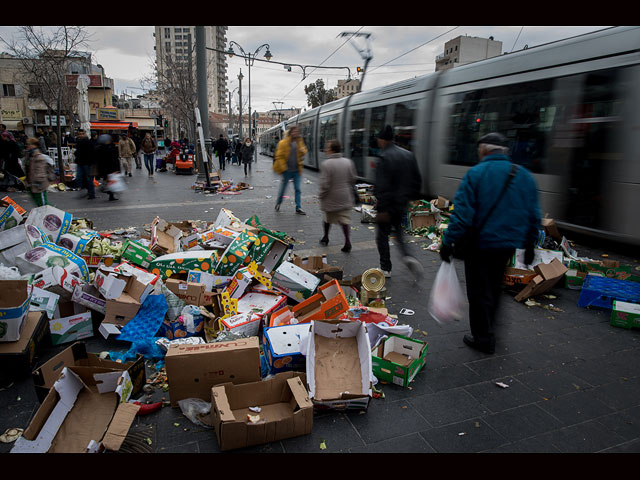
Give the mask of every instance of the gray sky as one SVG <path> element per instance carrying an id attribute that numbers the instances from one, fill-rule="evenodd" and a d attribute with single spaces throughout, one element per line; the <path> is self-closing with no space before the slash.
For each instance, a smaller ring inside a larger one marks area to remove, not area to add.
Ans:
<path id="1" fill-rule="evenodd" d="M 435 57 L 444 52 L 444 43 L 460 35 L 490 37 L 503 42 L 502 53 L 522 49 L 526 44 L 530 47 L 606 28 L 599 26 L 357 26 L 229 26 L 226 40 L 238 42 L 247 53 L 252 53 L 261 45 L 268 43 L 273 56 L 272 61 L 350 68 L 352 76 L 357 78 L 356 67 L 365 65 L 358 50 L 364 50 L 367 45 L 364 36 L 349 40 L 338 36 L 343 32 L 371 33 L 369 45 L 373 56 L 363 84 L 365 90 L 433 72 L 435 68 Z M 150 75 L 155 43 L 153 26 L 86 27 L 91 34 L 89 49 L 94 55 L 94 62 L 103 64 L 107 76 L 114 79 L 116 92 L 120 93 L 124 90 L 133 95 L 142 93 L 140 78 Z M 346 79 L 347 69 L 307 69 L 308 78 L 303 79 L 300 67 L 293 67 L 290 73 L 281 65 L 256 61 L 251 68 L 251 102 L 253 110 L 265 111 L 274 108 L 273 102 L 284 102 L 277 107 L 285 108 L 294 107 L 307 108 L 304 87 L 322 77 L 328 88 L 336 87 L 338 79 Z M 244 77 L 242 87 L 245 103 L 248 95 L 248 69 L 243 58 L 234 57 L 228 60 L 228 89 L 233 90 L 238 84 L 238 74 L 241 68 Z M 0 36 L 10 39 L 16 27 L 0 27 Z M 263 58 L 266 48 L 258 53 L 258 58 Z M 232 102 L 237 103 L 237 91 Z M 0 51 L 5 49 L 0 42 Z"/>

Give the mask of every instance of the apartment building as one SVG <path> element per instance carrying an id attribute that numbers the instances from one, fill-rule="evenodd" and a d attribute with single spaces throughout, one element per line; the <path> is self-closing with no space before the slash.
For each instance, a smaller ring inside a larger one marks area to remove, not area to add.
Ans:
<path id="1" fill-rule="evenodd" d="M 449 69 L 454 67 L 497 56 L 502 55 L 502 41 L 495 41 L 493 37 L 485 38 L 462 35 L 455 38 L 445 43 L 444 48 L 444 52 L 436 57 L 436 71 Z"/>
<path id="2" fill-rule="evenodd" d="M 163 77 L 162 73 L 167 67 L 167 56 L 169 56 L 172 62 L 190 62 L 195 68 L 195 26 L 155 26 L 155 48 L 159 82 Z M 224 53 L 206 49 L 207 73 L 207 91 L 209 103 L 209 112 L 222 113 L 227 112 L 227 63 Z M 226 38 L 227 26 L 205 26 L 206 47 L 226 50 Z"/>
<path id="3" fill-rule="evenodd" d="M 339 99 L 358 92 L 360 87 L 360 79 L 351 79 L 349 80 L 338 80 L 337 87 L 335 86 L 336 98 Z"/>

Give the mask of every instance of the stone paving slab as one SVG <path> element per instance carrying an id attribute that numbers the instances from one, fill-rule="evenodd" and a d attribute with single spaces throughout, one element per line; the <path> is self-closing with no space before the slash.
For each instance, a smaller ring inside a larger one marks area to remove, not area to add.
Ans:
<path id="1" fill-rule="evenodd" d="M 640 357 L 640 332 L 610 326 L 608 312 L 577 307 L 579 292 L 558 287 L 553 290 L 556 299 L 539 299 L 543 305 L 552 304 L 563 312 L 556 312 L 515 302 L 512 293 L 504 292 L 497 326 L 498 342 L 495 356 L 488 356 L 465 347 L 461 337 L 469 331 L 466 320 L 440 326 L 427 314 L 428 298 L 440 261 L 437 254 L 423 249 L 429 242 L 422 238 L 405 237 L 425 269 L 425 278 L 417 284 L 401 263 L 397 247 L 392 245 L 393 277 L 387 281 L 389 312 L 396 315 L 403 306 L 417 312 L 412 316 L 398 315 L 400 322 L 414 327 L 414 336 L 429 343 L 426 366 L 407 389 L 390 384 L 379 385 L 386 398 L 372 400 L 367 413 L 315 412 L 313 432 L 309 435 L 240 450 L 236 453 L 416 453 L 485 452 L 504 453 L 613 452 L 636 453 L 640 451 L 640 380 L 637 367 Z M 51 192 L 50 202 L 77 217 L 90 217 L 98 230 L 149 224 L 157 214 L 168 221 L 188 219 L 213 221 L 223 206 L 243 220 L 257 213 L 264 226 L 286 232 L 296 240 L 294 251 L 302 255 L 325 253 L 330 263 L 342 266 L 347 279 L 379 264 L 373 226 L 360 223 L 357 211 L 352 213 L 352 253 L 341 253 L 342 232 L 334 226 L 327 248 L 317 244 L 322 234 L 321 215 L 316 197 L 318 173 L 305 170 L 302 183 L 304 216 L 294 214 L 293 187 L 289 186 L 280 212 L 273 211 L 280 180 L 271 170 L 271 159 L 260 155 L 251 175 L 245 178 L 240 167 L 229 166 L 222 177 L 250 183 L 253 188 L 238 195 L 205 195 L 191 190 L 195 177 L 158 173 L 150 180 L 144 170 L 134 170 L 134 176 L 127 179 L 129 187 L 117 202 L 107 202 L 104 193 L 92 202 L 79 197 L 81 192 Z M 165 408 L 156 414 L 136 418 L 131 431 L 145 435 L 151 440 L 151 450 L 160 453 L 213 453 L 220 452 L 214 432 L 191 423 L 178 409 Z M 30 378 L 0 389 L 0 433 L 11 427 L 25 428 L 39 405 Z M 98 335 L 86 341 L 89 352 L 128 348 L 128 342 L 107 342 Z M 597 258 L 605 251 L 597 243 L 574 246 L 581 254 Z M 608 249 L 609 257 L 638 266 L 637 259 Z M 38 366 L 66 347 L 62 346 L 42 352 L 37 359 Z M 25 193 L 9 194 L 26 208 L 34 206 Z M 150 400 L 170 399 L 170 392 L 157 391 Z M 462 263 L 455 266 L 464 287 Z M 0 444 L 0 452 L 9 452 L 11 444 Z M 510 388 L 499 388 L 495 382 L 508 384 Z"/>

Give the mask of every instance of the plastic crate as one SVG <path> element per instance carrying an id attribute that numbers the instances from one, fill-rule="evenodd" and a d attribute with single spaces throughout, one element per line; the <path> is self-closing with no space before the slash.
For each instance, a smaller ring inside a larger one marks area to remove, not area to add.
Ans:
<path id="1" fill-rule="evenodd" d="M 578 306 L 583 307 L 597 307 L 607 309 L 612 309 L 613 299 L 634 303 L 640 303 L 640 283 L 603 277 L 592 275 L 587 275 L 583 284 L 578 302 Z"/>

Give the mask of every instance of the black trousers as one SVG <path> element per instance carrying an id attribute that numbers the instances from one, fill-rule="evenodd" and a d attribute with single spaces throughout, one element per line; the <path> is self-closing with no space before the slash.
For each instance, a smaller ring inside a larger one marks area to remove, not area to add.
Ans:
<path id="1" fill-rule="evenodd" d="M 465 260 L 465 274 L 469 312 L 470 329 L 475 341 L 490 347 L 495 347 L 495 339 L 494 328 L 496 315 L 501 295 L 503 276 L 507 263 L 515 251 L 514 249 L 480 249 L 470 253 Z"/>
<path id="2" fill-rule="evenodd" d="M 380 266 L 383 271 L 391 271 L 392 267 L 389 244 L 389 236 L 393 230 L 395 230 L 396 236 L 396 240 L 404 257 L 410 255 L 407 245 L 403 242 L 402 225 L 401 227 L 402 218 L 398 216 L 396 217 L 391 217 L 390 223 L 378 223 L 376 230 L 376 242 L 380 260 Z"/>

